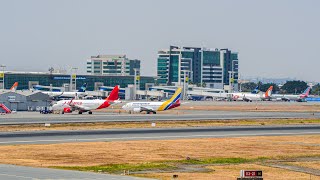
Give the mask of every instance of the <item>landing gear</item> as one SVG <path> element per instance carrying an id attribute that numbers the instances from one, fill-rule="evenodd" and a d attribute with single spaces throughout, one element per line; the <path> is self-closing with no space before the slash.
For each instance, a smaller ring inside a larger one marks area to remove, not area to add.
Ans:
<path id="1" fill-rule="evenodd" d="M 156 112 L 154 111 L 147 111 L 147 114 L 156 114 Z"/>
<path id="2" fill-rule="evenodd" d="M 82 114 L 82 111 L 79 111 L 78 114 Z"/>
<path id="3" fill-rule="evenodd" d="M 93 114 L 92 111 L 89 111 L 88 114 Z"/>

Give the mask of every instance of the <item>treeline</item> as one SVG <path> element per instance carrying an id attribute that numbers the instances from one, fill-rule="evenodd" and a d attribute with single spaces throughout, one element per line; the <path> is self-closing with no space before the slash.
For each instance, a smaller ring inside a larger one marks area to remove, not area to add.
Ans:
<path id="1" fill-rule="evenodd" d="M 275 84 L 273 83 L 268 83 L 264 84 L 261 82 L 256 83 L 250 82 L 241 84 L 241 88 L 242 92 L 250 92 L 255 88 L 258 86 L 259 86 L 259 90 L 265 92 L 271 86 L 273 86 L 273 93 L 288 94 L 299 94 L 303 92 L 308 86 L 306 82 L 302 81 L 287 81 L 281 88 Z M 311 90 L 311 94 L 315 95 L 319 95 L 320 89 L 320 84 L 316 84 L 318 85 L 313 86 Z"/>

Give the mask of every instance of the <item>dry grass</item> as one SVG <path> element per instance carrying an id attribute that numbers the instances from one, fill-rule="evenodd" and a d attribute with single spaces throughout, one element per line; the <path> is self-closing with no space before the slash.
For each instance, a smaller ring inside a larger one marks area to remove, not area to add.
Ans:
<path id="1" fill-rule="evenodd" d="M 156 128 L 182 127 L 199 127 L 222 126 L 244 126 L 244 125 L 248 126 L 253 125 L 257 126 L 262 125 L 295 125 L 300 124 L 298 125 L 306 124 L 310 125 L 315 124 L 320 124 L 320 119 L 270 119 L 266 120 L 265 118 L 260 120 L 218 120 L 184 121 L 151 121 L 156 123 Z M 86 130 L 109 129 L 132 128 L 151 128 L 151 122 L 106 122 L 102 123 L 77 123 L 57 124 L 53 124 L 49 127 L 44 127 L 44 124 L 38 125 L 16 125 L 0 126 L 0 131 L 32 131 L 55 130 Z"/>
<path id="2" fill-rule="evenodd" d="M 91 166 L 109 164 L 139 163 L 150 162 L 156 162 L 170 160 L 184 160 L 187 156 L 195 159 L 210 158 L 228 158 L 232 157 L 239 158 L 253 158 L 266 157 L 270 158 L 306 156 L 320 156 L 320 146 L 314 146 L 320 144 L 320 135 L 311 135 L 307 136 L 296 136 L 264 137 L 217 138 L 203 139 L 158 140 L 138 141 L 102 142 L 74 143 L 39 145 L 12 145 L 0 146 L 0 163 L 33 166 Z"/>
<path id="3" fill-rule="evenodd" d="M 264 179 L 283 180 L 300 180 L 309 179 L 310 175 L 305 173 L 295 172 L 283 169 L 269 167 L 261 165 L 255 164 L 241 164 L 237 165 L 224 165 L 212 166 L 206 167 L 212 170 L 212 172 L 206 173 L 182 173 L 176 172 L 178 173 L 155 173 L 140 175 L 136 175 L 140 177 L 155 178 L 165 180 L 171 180 L 172 176 L 175 174 L 179 176 L 179 179 L 188 180 L 193 180 L 197 179 L 208 180 L 216 179 L 221 180 L 225 180 L 236 179 L 239 175 L 241 170 L 262 170 Z M 319 177 L 313 176 L 312 180 L 320 179 Z"/>

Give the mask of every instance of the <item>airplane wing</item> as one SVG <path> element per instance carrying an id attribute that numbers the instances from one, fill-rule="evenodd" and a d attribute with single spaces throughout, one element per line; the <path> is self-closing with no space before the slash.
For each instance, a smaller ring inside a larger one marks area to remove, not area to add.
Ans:
<path id="1" fill-rule="evenodd" d="M 250 97 L 246 97 L 244 94 L 243 99 L 244 101 L 251 102 L 252 100 Z"/>
<path id="2" fill-rule="evenodd" d="M 154 109 L 150 107 L 142 107 L 141 105 L 140 110 L 143 111 L 154 111 Z"/>
<path id="3" fill-rule="evenodd" d="M 91 109 L 85 106 L 77 105 L 70 105 L 70 106 L 74 112 L 74 110 L 88 111 L 91 110 Z"/>
<path id="4" fill-rule="evenodd" d="M 68 105 L 72 108 L 73 112 L 74 110 L 89 111 L 90 109 L 89 108 L 85 106 L 79 105 L 72 103 L 74 99 L 74 97 L 69 103 Z"/>

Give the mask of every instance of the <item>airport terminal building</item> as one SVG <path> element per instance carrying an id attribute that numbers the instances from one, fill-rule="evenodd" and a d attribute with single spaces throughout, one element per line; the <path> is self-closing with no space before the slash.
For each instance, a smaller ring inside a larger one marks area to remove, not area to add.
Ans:
<path id="1" fill-rule="evenodd" d="M 4 83 L 5 89 L 9 89 L 15 82 L 19 82 L 18 90 L 32 89 L 34 85 L 39 85 L 48 86 L 52 85 L 54 87 L 64 87 L 67 91 L 70 84 L 71 75 L 58 73 L 40 72 L 10 72 L 8 71 L 4 73 Z M 125 76 L 121 75 L 122 76 L 108 75 L 76 75 L 76 89 L 78 89 L 85 83 L 87 83 L 87 90 L 91 91 L 98 90 L 100 86 L 114 86 L 119 85 L 124 88 L 130 84 L 134 84 L 134 76 L 128 76 L 130 75 Z M 155 78 L 150 76 L 139 76 L 139 82 L 140 86 L 139 89 L 144 90 L 148 88 L 149 86 L 154 84 Z"/>

